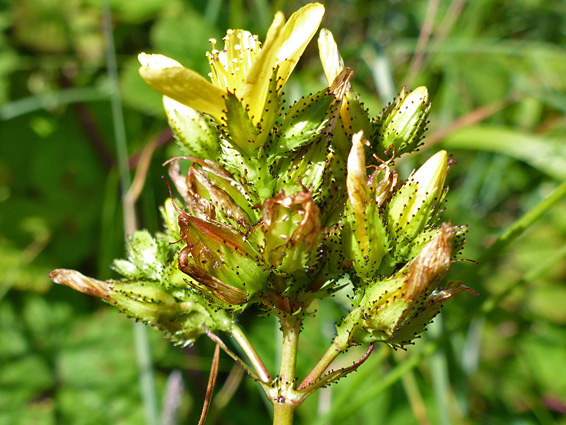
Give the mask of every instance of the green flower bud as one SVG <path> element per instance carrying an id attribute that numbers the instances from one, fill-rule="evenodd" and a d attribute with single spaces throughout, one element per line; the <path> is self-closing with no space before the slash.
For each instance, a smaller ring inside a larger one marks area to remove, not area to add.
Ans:
<path id="1" fill-rule="evenodd" d="M 278 196 L 265 201 L 262 208 L 264 240 L 263 252 L 266 262 L 280 272 L 290 274 L 299 271 L 307 272 L 315 266 L 318 261 L 318 254 L 322 237 L 319 209 L 312 199 L 312 192 L 303 191 L 293 196 L 286 196 L 283 192 Z"/>
<path id="2" fill-rule="evenodd" d="M 375 137 L 379 142 L 385 152 L 392 146 L 395 150 L 396 157 L 403 153 L 415 150 L 419 145 L 425 131 L 430 110 L 430 104 L 428 98 L 428 92 L 426 87 L 420 87 L 407 94 L 403 88 L 398 98 L 385 109 L 377 121 Z"/>
<path id="3" fill-rule="evenodd" d="M 114 305 L 129 316 L 141 321 L 163 332 L 171 339 L 185 345 L 191 344 L 201 335 L 205 333 L 204 325 L 210 329 L 228 331 L 232 325 L 232 319 L 225 312 L 214 309 L 208 306 L 206 300 L 201 296 L 188 290 L 186 284 L 184 290 L 176 289 L 167 289 L 161 282 L 146 280 L 119 280 L 101 281 L 85 276 L 74 270 L 57 269 L 51 272 L 50 276 L 53 281 L 89 295 L 101 298 Z"/>
<path id="4" fill-rule="evenodd" d="M 410 242 L 435 218 L 437 208 L 445 197 L 444 184 L 447 172 L 447 156 L 446 151 L 440 151 L 432 157 L 414 173 L 408 179 L 398 190 L 387 205 L 387 221 L 388 229 L 395 241 L 395 251 L 394 256 L 399 259 L 404 258 L 408 253 Z"/>
<path id="5" fill-rule="evenodd" d="M 333 104 L 335 99 L 330 90 L 326 89 L 314 94 L 312 94 L 297 101 L 288 111 L 283 121 L 279 135 L 268 149 L 269 155 L 278 156 L 282 156 L 300 147 L 310 143 L 322 137 L 323 131 L 336 108 Z"/>
<path id="6" fill-rule="evenodd" d="M 377 169 L 368 180 L 366 173 L 364 145 L 368 143 L 363 136 L 363 132 L 361 131 L 352 136 L 352 147 L 348 158 L 346 188 L 347 186 L 348 198 L 344 215 L 344 225 L 342 237 L 344 251 L 344 255 L 352 261 L 352 265 L 358 276 L 366 279 L 377 272 L 383 258 L 388 251 L 387 234 L 379 208 L 385 195 L 383 191 L 390 191 L 391 187 L 387 188 L 386 179 L 379 179 L 382 175 Z M 368 183 L 372 183 L 371 187 Z"/>
<path id="7" fill-rule="evenodd" d="M 184 155 L 191 156 L 195 156 L 204 159 L 218 161 L 221 155 L 220 147 L 218 141 L 218 134 L 213 119 L 191 108 L 165 96 L 163 96 L 163 102 L 170 127 L 180 148 Z"/>
<path id="8" fill-rule="evenodd" d="M 226 308 L 236 308 L 252 300 L 255 295 L 264 288 L 269 274 L 262 262 L 259 255 L 258 249 L 246 236 L 216 222 L 202 220 L 184 213 L 180 212 L 178 220 L 182 239 L 188 245 L 178 254 L 179 269 L 191 277 L 194 281 L 187 282 L 210 297 L 214 301 Z"/>
<path id="9" fill-rule="evenodd" d="M 452 251 L 451 239 L 454 235 L 454 229 L 448 224 L 443 224 L 437 237 L 430 241 L 417 257 L 392 276 L 381 281 L 369 284 L 357 307 L 339 328 L 339 335 L 349 334 L 350 343 L 373 342 L 383 342 L 395 347 L 410 344 L 413 339 L 418 336 L 439 312 L 444 302 L 460 292 L 465 291 L 474 292 L 467 287 L 457 284 L 450 284 L 445 288 L 438 286 L 450 268 Z"/>

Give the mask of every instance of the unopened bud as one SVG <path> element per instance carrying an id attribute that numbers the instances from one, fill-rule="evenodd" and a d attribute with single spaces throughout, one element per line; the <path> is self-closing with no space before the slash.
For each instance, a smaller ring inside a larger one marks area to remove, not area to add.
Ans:
<path id="1" fill-rule="evenodd" d="M 395 239 L 397 254 L 402 256 L 407 254 L 408 244 L 420 233 L 436 214 L 436 209 L 445 196 L 444 185 L 447 172 L 447 156 L 446 151 L 440 151 L 432 157 L 422 166 L 401 186 L 388 204 L 387 217 L 388 229 Z"/>
<path id="2" fill-rule="evenodd" d="M 361 131 L 352 136 L 352 147 L 348 159 L 348 172 L 346 182 L 348 198 L 344 215 L 344 226 L 342 236 L 345 257 L 352 261 L 352 265 L 359 277 L 367 278 L 376 273 L 387 250 L 387 236 L 374 191 L 375 187 L 383 188 L 377 184 L 372 187 L 368 185 L 368 180 L 366 174 L 364 146 L 367 142 Z M 379 177 L 371 175 L 375 180 Z"/>
<path id="3" fill-rule="evenodd" d="M 416 89 L 408 93 L 403 89 L 397 99 L 385 109 L 378 121 L 377 135 L 379 142 L 384 150 L 388 150 L 391 146 L 394 148 L 396 156 L 413 150 L 417 148 L 426 128 L 430 107 L 427 88 L 423 86 Z"/>
<path id="4" fill-rule="evenodd" d="M 457 284 L 451 284 L 444 288 L 439 286 L 451 265 L 451 239 L 454 235 L 454 230 L 450 225 L 444 224 L 436 238 L 429 242 L 419 255 L 391 277 L 369 286 L 353 313 L 353 319 L 347 319 L 339 332 L 345 333 L 347 324 L 352 330 L 351 342 L 382 342 L 398 347 L 408 344 L 423 331 L 441 309 L 442 303 L 462 291 L 474 292 L 467 287 Z"/>

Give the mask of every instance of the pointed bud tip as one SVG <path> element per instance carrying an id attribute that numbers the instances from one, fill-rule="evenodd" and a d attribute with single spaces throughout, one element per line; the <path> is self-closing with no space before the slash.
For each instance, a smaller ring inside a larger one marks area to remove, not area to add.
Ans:
<path id="1" fill-rule="evenodd" d="M 100 281 L 83 275 L 75 270 L 63 269 L 56 269 L 49 273 L 49 276 L 54 283 L 65 285 L 79 292 L 100 298 L 108 298 L 110 293 L 110 285 L 106 282 Z"/>
<path id="2" fill-rule="evenodd" d="M 432 189 L 436 186 L 443 186 L 447 171 L 448 159 L 447 153 L 445 150 L 441 150 L 426 161 L 416 172 L 413 177 L 413 180 L 424 186 L 428 189 Z"/>
<path id="3" fill-rule="evenodd" d="M 428 98 L 429 96 L 427 88 L 424 86 L 420 86 L 413 90 L 409 95 L 411 97 L 418 99 L 423 103 L 428 103 Z"/>

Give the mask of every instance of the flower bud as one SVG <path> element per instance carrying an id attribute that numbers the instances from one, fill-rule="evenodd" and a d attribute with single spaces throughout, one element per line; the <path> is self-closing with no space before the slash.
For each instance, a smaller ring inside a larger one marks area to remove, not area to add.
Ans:
<path id="1" fill-rule="evenodd" d="M 191 108 L 165 96 L 163 96 L 163 102 L 169 125 L 172 130 L 178 145 L 184 155 L 217 161 L 220 159 L 221 152 L 218 140 L 218 133 L 211 118 Z"/>
<path id="2" fill-rule="evenodd" d="M 300 147 L 313 142 L 323 137 L 325 128 L 330 125 L 337 108 L 338 104 L 334 95 L 328 88 L 316 93 L 302 98 L 293 105 L 286 114 L 280 129 L 279 135 L 268 148 L 268 155 L 283 156 Z"/>
<path id="3" fill-rule="evenodd" d="M 277 177 L 275 184 L 275 193 L 279 193 L 283 191 L 289 194 L 295 194 L 301 191 L 305 188 L 313 192 L 313 198 L 317 199 L 325 195 L 326 185 L 325 174 L 330 172 L 332 160 L 332 154 L 329 150 L 325 139 L 320 139 L 315 142 L 299 149 L 287 158 L 283 158 L 277 165 L 277 169 L 273 172 Z"/>
<path id="4" fill-rule="evenodd" d="M 387 213 L 387 223 L 389 232 L 393 235 L 395 242 L 395 256 L 401 258 L 407 255 L 410 243 L 432 220 L 436 215 L 436 209 L 445 196 L 444 185 L 447 172 L 447 156 L 446 151 L 440 151 L 432 157 L 413 174 L 409 178 L 398 190 L 388 204 Z"/>
<path id="5" fill-rule="evenodd" d="M 263 251 L 265 260 L 279 272 L 289 274 L 299 271 L 308 272 L 318 261 L 317 253 L 321 243 L 322 235 L 319 209 L 312 199 L 312 192 L 303 191 L 293 196 L 287 196 L 282 192 L 276 197 L 268 199 L 264 202 L 262 209 L 263 219 L 262 231 L 264 232 L 264 244 Z"/>
<path id="6" fill-rule="evenodd" d="M 261 261 L 257 247 L 249 241 L 247 237 L 217 222 L 205 221 L 181 212 L 178 220 L 182 239 L 188 245 L 178 254 L 179 269 L 195 280 L 187 282 L 192 285 L 226 308 L 235 308 L 246 303 L 264 287 L 268 277 L 268 273 Z"/>
<path id="7" fill-rule="evenodd" d="M 371 342 L 383 342 L 396 347 L 410 344 L 413 339 L 424 330 L 441 309 L 442 303 L 462 291 L 474 292 L 467 287 L 457 284 L 450 284 L 444 288 L 438 286 L 449 269 L 451 262 L 451 239 L 454 235 L 454 229 L 448 224 L 443 224 L 437 237 L 428 243 L 418 256 L 389 278 L 369 285 L 360 301 L 358 306 L 352 313 L 352 318 L 346 320 L 339 330 L 341 334 L 350 331 L 350 343 Z"/>
<path id="8" fill-rule="evenodd" d="M 216 311 L 208 306 L 206 300 L 201 296 L 187 290 L 176 289 L 174 293 L 168 291 L 162 282 L 146 280 L 119 280 L 101 281 L 85 276 L 74 270 L 57 269 L 50 273 L 50 278 L 57 283 L 63 284 L 83 293 L 101 298 L 113 305 L 129 316 L 141 321 L 165 333 L 171 339 L 185 345 L 192 344 L 200 335 L 205 333 L 204 325 L 211 329 L 229 330 L 233 321 L 225 312 Z"/>
<path id="9" fill-rule="evenodd" d="M 369 186 L 366 174 L 364 145 L 368 143 L 361 130 L 352 137 L 352 147 L 348 157 L 346 186 L 348 194 L 348 198 L 344 215 L 344 226 L 342 236 L 345 257 L 353 261 L 353 267 L 359 277 L 366 278 L 376 273 L 387 250 L 387 235 L 379 210 L 380 206 L 376 199 L 384 196 L 383 192 L 375 194 L 375 189 L 385 189 L 384 185 L 377 184 L 378 176 L 372 173 L 373 186 Z"/>
<path id="10" fill-rule="evenodd" d="M 384 110 L 377 122 L 376 135 L 382 148 L 386 151 L 392 146 L 395 150 L 396 157 L 403 153 L 415 150 L 419 145 L 425 131 L 430 110 L 430 106 L 427 89 L 423 86 L 416 89 L 406 94 L 404 87 L 398 98 Z"/>

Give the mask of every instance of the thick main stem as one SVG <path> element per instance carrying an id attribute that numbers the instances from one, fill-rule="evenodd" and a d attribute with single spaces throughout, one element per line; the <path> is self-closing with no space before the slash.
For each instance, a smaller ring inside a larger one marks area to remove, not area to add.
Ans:
<path id="1" fill-rule="evenodd" d="M 299 403 L 291 397 L 295 388 L 296 368 L 296 364 L 299 336 L 301 325 L 301 315 L 294 316 L 290 314 L 282 313 L 279 317 L 283 336 L 280 371 L 279 374 L 279 393 L 276 399 L 272 401 L 274 405 L 274 425 L 292 425 L 294 410 Z"/>
<path id="2" fill-rule="evenodd" d="M 296 405 L 289 403 L 284 403 L 274 402 L 274 416 L 273 425 L 292 425 L 293 423 L 294 410 L 296 407 Z"/>
<path id="3" fill-rule="evenodd" d="M 296 373 L 296 363 L 298 344 L 301 322 L 300 318 L 287 315 L 280 318 L 281 327 L 283 334 L 281 361 L 279 378 L 281 383 L 285 386 L 292 385 L 294 381 Z"/>

